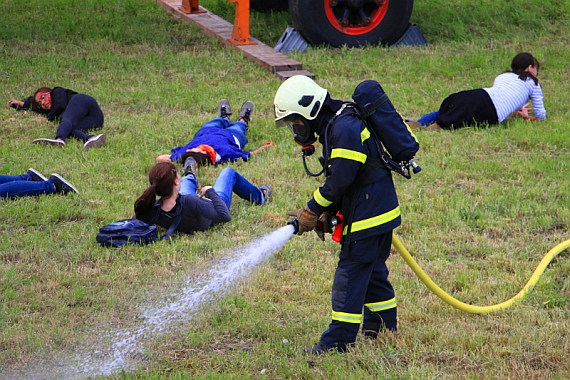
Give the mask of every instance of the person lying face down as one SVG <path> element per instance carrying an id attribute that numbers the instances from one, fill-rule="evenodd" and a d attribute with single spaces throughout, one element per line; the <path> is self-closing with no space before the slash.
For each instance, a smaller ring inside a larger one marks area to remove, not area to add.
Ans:
<path id="1" fill-rule="evenodd" d="M 491 87 L 460 91 L 452 94 L 443 100 L 438 111 L 434 111 L 424 115 L 416 121 L 412 121 L 408 124 L 414 129 L 423 128 L 428 130 L 455 129 L 479 125 L 497 125 L 513 115 L 518 115 L 525 119 L 533 121 L 538 120 L 545 120 L 547 114 L 544 106 L 542 89 L 537 78 L 540 65 L 538 61 L 532 54 L 523 52 L 516 55 L 511 61 L 511 70 L 497 76 Z M 532 108 L 529 106 L 532 101 Z M 531 110 L 534 115 L 530 115 Z"/>

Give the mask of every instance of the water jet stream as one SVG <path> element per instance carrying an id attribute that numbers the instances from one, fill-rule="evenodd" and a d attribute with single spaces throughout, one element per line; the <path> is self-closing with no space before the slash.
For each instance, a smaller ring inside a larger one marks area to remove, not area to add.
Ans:
<path id="1" fill-rule="evenodd" d="M 144 342 L 174 329 L 179 325 L 183 324 L 200 310 L 200 306 L 226 294 L 234 282 L 250 274 L 251 270 L 263 263 L 285 244 L 294 232 L 294 227 L 289 224 L 261 237 L 243 248 L 239 248 L 231 255 L 214 265 L 202 279 L 188 277 L 181 288 L 166 300 L 157 305 L 148 305 L 137 319 L 135 328 L 118 328 L 97 334 L 101 342 L 89 342 L 89 346 L 81 349 L 71 358 L 65 359 L 51 368 L 40 368 L 29 370 L 24 374 L 18 374 L 18 378 L 37 378 L 80 379 L 101 376 L 108 376 L 116 372 L 133 370 L 140 366 L 144 356 Z"/>

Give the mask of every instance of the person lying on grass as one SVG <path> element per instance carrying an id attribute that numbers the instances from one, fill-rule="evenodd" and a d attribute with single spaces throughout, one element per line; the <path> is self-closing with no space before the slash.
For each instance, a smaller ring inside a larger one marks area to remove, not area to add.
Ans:
<path id="1" fill-rule="evenodd" d="M 174 164 L 170 162 L 163 162 L 155 164 L 149 172 L 149 179 L 150 185 L 135 202 L 134 207 L 136 218 L 147 223 L 152 222 L 167 229 L 182 212 L 182 217 L 175 231 L 186 233 L 206 230 L 216 224 L 227 222 L 231 220 L 229 211 L 233 193 L 250 202 L 257 205 L 262 205 L 267 202 L 271 193 L 269 187 L 265 186 L 256 187 L 233 169 L 228 167 L 220 173 L 213 186 L 203 186 L 197 194 L 198 181 L 196 175 L 196 161 L 191 156 L 185 161 L 183 177 L 180 176 Z"/>
<path id="2" fill-rule="evenodd" d="M 228 162 L 232 162 L 241 159 L 247 160 L 252 155 L 274 144 L 269 142 L 254 151 L 250 152 L 243 150 L 248 141 L 246 135 L 254 106 L 253 102 L 249 101 L 244 102 L 240 110 L 238 118 L 235 122 L 231 122 L 230 118 L 231 114 L 230 104 L 228 100 L 222 99 L 219 104 L 218 109 L 218 116 L 203 125 L 195 134 L 190 142 L 186 145 L 173 148 L 170 155 L 166 154 L 160 155 L 156 158 L 156 162 L 179 162 L 184 163 L 186 158 L 190 156 L 194 158 L 198 166 Z"/>
<path id="3" fill-rule="evenodd" d="M 517 114 L 524 118 L 532 121 L 546 119 L 546 112 L 543 102 L 543 93 L 537 78 L 540 63 L 529 53 L 518 53 L 511 62 L 511 70 L 496 77 L 492 87 L 463 91 L 452 94 L 443 101 L 439 110 L 426 114 L 415 122 L 408 122 L 411 128 L 416 129 L 424 127 L 428 130 L 453 129 L 481 124 L 486 124 L 490 125 L 499 124 L 510 116 Z M 532 102 L 533 108 L 530 108 L 529 98 Z M 535 116 L 529 115 L 532 110 Z"/>
<path id="4" fill-rule="evenodd" d="M 105 142 L 105 134 L 100 134 L 95 136 L 88 133 L 89 130 L 102 128 L 104 121 L 104 115 L 96 100 L 89 95 L 78 93 L 72 90 L 61 87 L 50 88 L 41 86 L 32 96 L 20 101 L 12 98 L 7 105 L 17 110 L 30 110 L 42 115 L 38 119 L 51 121 L 59 120 L 55 139 L 41 138 L 32 141 L 36 144 L 46 144 L 60 146 L 64 146 L 67 137 L 72 136 L 84 142 L 85 149 L 98 148 Z"/>
<path id="5" fill-rule="evenodd" d="M 70 192 L 79 193 L 76 188 L 58 174 L 54 173 L 48 178 L 44 177 L 41 173 L 31 167 L 26 173 L 19 175 L 0 175 L 0 198 L 4 198 L 13 199 L 18 197 L 33 196 L 44 194 L 61 194 L 65 195 Z"/>

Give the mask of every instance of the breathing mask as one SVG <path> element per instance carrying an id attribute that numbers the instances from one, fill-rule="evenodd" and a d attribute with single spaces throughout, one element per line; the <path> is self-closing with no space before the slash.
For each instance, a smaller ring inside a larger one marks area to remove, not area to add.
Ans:
<path id="1" fill-rule="evenodd" d="M 312 127 L 311 122 L 302 116 L 297 114 L 292 114 L 287 117 L 276 122 L 278 124 L 278 127 L 286 125 L 292 133 L 294 137 L 295 142 L 304 147 L 306 146 L 310 146 L 317 140 L 316 135 L 314 130 Z"/>

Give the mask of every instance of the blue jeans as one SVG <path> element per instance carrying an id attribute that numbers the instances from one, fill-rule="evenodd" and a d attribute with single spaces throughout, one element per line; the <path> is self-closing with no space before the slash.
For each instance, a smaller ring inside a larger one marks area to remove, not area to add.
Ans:
<path id="1" fill-rule="evenodd" d="M 71 135 L 79 140 L 86 141 L 93 136 L 85 132 L 88 130 L 100 128 L 103 126 L 104 118 L 102 111 L 94 98 L 84 94 L 76 94 L 71 99 L 62 115 L 62 119 L 58 127 L 56 137 L 64 140 Z"/>
<path id="2" fill-rule="evenodd" d="M 239 141 L 240 147 L 243 150 L 248 141 L 246 137 L 246 133 L 247 127 L 246 123 L 241 121 L 231 122 L 227 119 L 221 117 L 217 117 L 206 123 L 195 133 L 194 138 L 202 135 L 206 133 L 205 131 L 211 128 L 224 129 L 233 134 L 237 139 Z"/>
<path id="3" fill-rule="evenodd" d="M 222 171 L 217 178 L 213 187 L 216 192 L 224 202 L 229 210 L 230 208 L 233 193 L 246 200 L 259 205 L 264 204 L 265 200 L 262 191 L 257 187 L 251 183 L 232 168 L 226 166 Z M 197 181 L 196 177 L 192 174 L 189 174 L 181 178 L 181 182 L 180 195 L 196 195 Z"/>
<path id="4" fill-rule="evenodd" d="M 426 126 L 436 122 L 439 121 L 439 111 L 435 111 L 424 115 L 416 121 L 422 125 L 422 126 Z"/>
<path id="5" fill-rule="evenodd" d="M 13 198 L 25 196 L 33 196 L 43 194 L 48 194 L 55 193 L 55 186 L 50 180 L 34 182 L 29 175 L 26 173 L 21 175 L 16 176 L 0 175 L 0 198 Z"/>
<path id="6" fill-rule="evenodd" d="M 187 174 L 181 178 L 181 183 L 180 192 L 179 190 L 180 195 L 197 195 L 196 191 L 198 182 L 196 177 L 194 176 L 196 175 L 189 173 L 191 174 Z"/>

